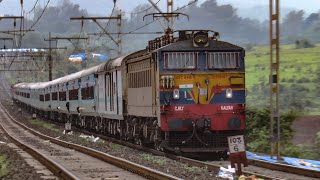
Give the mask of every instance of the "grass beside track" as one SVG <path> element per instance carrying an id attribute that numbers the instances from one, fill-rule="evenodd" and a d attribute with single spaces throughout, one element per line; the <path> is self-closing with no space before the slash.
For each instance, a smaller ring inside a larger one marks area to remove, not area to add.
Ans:
<path id="1" fill-rule="evenodd" d="M 46 128 L 47 129 L 49 129 L 56 132 L 59 132 L 59 130 L 56 126 L 56 125 L 50 123 L 42 120 L 36 119 L 30 119 L 30 122 L 35 125 Z"/>
<path id="2" fill-rule="evenodd" d="M 306 115 L 320 115 L 320 96 L 318 95 L 320 92 L 320 50 L 319 52 L 320 44 L 315 44 L 315 47 L 298 49 L 292 44 L 290 45 L 280 45 L 280 101 L 282 109 L 290 109 L 294 108 L 302 110 Z M 262 46 L 256 46 L 251 49 L 253 50 L 246 51 L 245 64 L 246 62 L 246 86 L 248 90 L 247 103 L 248 107 L 266 107 L 269 103 L 269 74 L 270 70 L 269 65 L 270 61 L 269 46 L 266 45 Z"/>
<path id="3" fill-rule="evenodd" d="M 5 176 L 9 173 L 8 167 L 8 163 L 6 157 L 4 155 L 0 155 L 0 179 Z"/>

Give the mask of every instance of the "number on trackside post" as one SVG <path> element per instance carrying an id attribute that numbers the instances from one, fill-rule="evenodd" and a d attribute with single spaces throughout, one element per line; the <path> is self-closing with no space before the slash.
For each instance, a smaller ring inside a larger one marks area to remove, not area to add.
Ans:
<path id="1" fill-rule="evenodd" d="M 243 152 L 245 151 L 244 140 L 244 139 L 243 135 L 240 135 L 236 136 L 232 136 L 228 137 L 228 139 L 229 149 L 230 153 L 234 153 Z"/>

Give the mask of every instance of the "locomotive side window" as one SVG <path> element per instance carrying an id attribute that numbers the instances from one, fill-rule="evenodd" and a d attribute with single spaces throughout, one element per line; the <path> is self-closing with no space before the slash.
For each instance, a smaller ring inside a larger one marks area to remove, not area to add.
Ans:
<path id="1" fill-rule="evenodd" d="M 207 62 L 209 70 L 210 69 L 234 69 L 239 68 L 240 53 L 238 52 L 207 52 L 206 54 L 207 58 Z"/>
<path id="2" fill-rule="evenodd" d="M 145 60 L 129 64 L 128 65 L 128 87 L 131 88 L 135 88 L 150 87 L 151 85 L 151 77 L 150 79 L 151 73 L 151 66 L 150 59 L 147 59 Z"/>
<path id="3" fill-rule="evenodd" d="M 169 53 L 164 53 L 165 67 L 168 69 L 194 69 L 196 68 L 197 58 L 197 53 L 195 52 L 167 52 Z"/>

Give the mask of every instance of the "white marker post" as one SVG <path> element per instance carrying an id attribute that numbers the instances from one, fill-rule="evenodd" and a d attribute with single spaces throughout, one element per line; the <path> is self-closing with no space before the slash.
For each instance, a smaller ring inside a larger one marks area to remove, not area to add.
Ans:
<path id="1" fill-rule="evenodd" d="M 71 123 L 67 122 L 66 124 L 65 122 L 65 132 L 66 134 L 70 132 L 71 130 Z"/>
<path id="2" fill-rule="evenodd" d="M 246 156 L 244 139 L 243 135 L 239 135 L 235 136 L 229 136 L 228 139 L 229 151 L 230 153 L 229 158 L 231 163 L 231 167 L 236 169 L 236 172 L 238 176 L 242 175 L 241 164 L 243 164 L 245 168 L 246 167 L 248 166 L 247 158 Z M 234 165 L 237 164 L 237 167 Z"/>
<path id="3" fill-rule="evenodd" d="M 240 136 L 229 136 L 228 139 L 229 149 L 230 153 L 245 152 L 244 138 L 243 135 L 238 135 Z"/>

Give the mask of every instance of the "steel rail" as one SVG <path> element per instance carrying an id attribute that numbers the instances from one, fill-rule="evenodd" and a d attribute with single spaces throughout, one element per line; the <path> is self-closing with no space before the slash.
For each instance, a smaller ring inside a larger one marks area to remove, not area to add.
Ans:
<path id="1" fill-rule="evenodd" d="M 33 134 L 43 139 L 48 140 L 51 142 L 64 147 L 67 148 L 73 149 L 79 152 L 83 153 L 101 160 L 108 163 L 112 164 L 116 166 L 132 172 L 147 178 L 150 179 L 163 180 L 161 179 L 174 180 L 180 180 L 180 178 L 161 172 L 129 161 L 124 159 L 113 156 L 93 149 L 72 143 L 59 140 L 49 136 L 42 134 L 41 133 L 30 128 L 14 119 L 9 113 L 3 106 L 0 102 L 0 105 L 7 114 L 11 119 L 12 121 L 28 131 Z"/>
<path id="2" fill-rule="evenodd" d="M 319 178 L 320 178 L 320 171 L 303 168 L 301 168 L 294 166 L 286 164 L 278 163 L 272 163 L 267 161 L 261 160 L 252 159 L 248 159 L 250 165 L 252 165 L 269 169 L 274 170 L 285 172 L 293 174 L 301 175 L 310 177 Z"/>
<path id="3" fill-rule="evenodd" d="M 0 124 L 0 127 L 6 135 L 9 138 L 19 147 L 25 151 L 37 160 L 46 167 L 53 173 L 57 176 L 63 179 L 69 180 L 74 180 L 79 179 L 70 172 L 66 170 L 66 169 L 55 162 L 51 160 L 44 155 L 39 152 L 31 147 L 27 145 L 15 138 L 12 134 L 8 132 L 2 124 Z M 4 111 L 6 111 L 3 107 Z"/>
<path id="4" fill-rule="evenodd" d="M 208 169 L 215 170 L 219 170 L 220 166 L 209 163 L 188 158 L 171 154 L 155 150 L 155 149 L 148 148 L 138 145 L 134 144 L 130 142 L 123 141 L 110 137 L 84 130 L 83 129 L 75 128 L 78 131 L 88 134 L 93 134 L 93 135 L 105 140 L 118 144 L 132 148 L 147 152 L 156 155 L 160 156 L 164 156 L 168 158 L 186 163 L 200 167 L 207 167 Z M 249 163 L 249 165 L 260 167 L 272 170 L 275 170 L 285 172 L 293 174 L 319 178 L 320 176 L 320 171 L 306 169 L 284 164 L 276 163 L 272 163 L 265 161 L 262 160 L 248 159 Z M 243 171 L 244 175 L 254 175 L 259 178 L 268 179 L 281 179 L 257 173 L 247 171 Z M 56 124 L 60 124 L 55 122 L 54 122 Z"/>
<path id="5" fill-rule="evenodd" d="M 219 165 L 215 165 L 213 164 L 184 157 L 172 154 L 159 151 L 149 148 L 134 144 L 130 142 L 123 141 L 110 137 L 105 136 L 84 130 L 83 129 L 75 128 L 78 131 L 87 134 L 91 134 L 102 139 L 118 144 L 146 152 L 159 156 L 163 156 L 168 158 L 174 160 L 191 165 L 193 165 L 199 167 L 207 168 L 214 171 L 219 171 L 220 167 Z M 249 176 L 253 175 L 258 178 L 261 178 L 267 180 L 282 180 L 279 178 L 273 177 L 253 172 L 245 171 L 243 171 L 244 175 Z M 55 124 L 60 125 L 62 125 L 61 124 L 54 122 Z"/>

